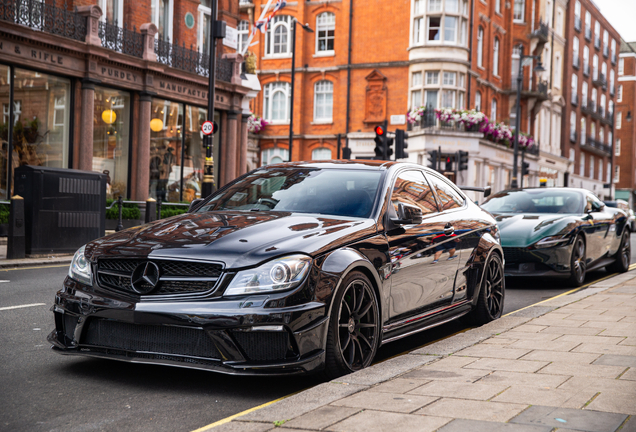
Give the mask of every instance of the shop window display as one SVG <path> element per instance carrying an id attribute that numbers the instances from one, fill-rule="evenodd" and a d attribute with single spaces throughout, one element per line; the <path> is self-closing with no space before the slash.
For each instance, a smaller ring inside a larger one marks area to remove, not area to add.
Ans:
<path id="1" fill-rule="evenodd" d="M 151 111 L 150 168 L 149 179 L 150 177 L 149 194 L 152 198 L 166 202 L 180 202 L 180 185 L 182 161 L 183 104 L 161 99 L 153 99 Z"/>
<path id="2" fill-rule="evenodd" d="M 95 87 L 94 113 L 93 152 L 93 171 L 101 172 L 107 175 L 107 198 L 115 199 L 120 196 L 127 197 L 130 122 L 130 93 L 109 88 Z"/>
<path id="3" fill-rule="evenodd" d="M 0 160 L 0 197 L 5 199 L 12 194 L 7 191 L 9 163 L 8 143 L 9 122 L 11 103 L 13 103 L 14 122 L 13 127 L 13 149 L 11 157 L 11 176 L 16 167 L 26 165 L 68 168 L 69 150 L 70 80 L 42 73 L 15 68 L 13 101 L 9 100 L 10 94 L 11 76 L 10 67 L 0 65 L 0 103 L 2 107 L 2 116 L 0 124 L 0 139 L 1 143 Z"/>

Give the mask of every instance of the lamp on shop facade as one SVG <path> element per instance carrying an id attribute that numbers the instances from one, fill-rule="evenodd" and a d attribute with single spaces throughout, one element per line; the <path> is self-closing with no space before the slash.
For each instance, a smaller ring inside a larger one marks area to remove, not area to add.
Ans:
<path id="1" fill-rule="evenodd" d="M 537 65 L 534 69 L 535 72 L 544 72 L 545 70 L 542 65 L 540 56 L 526 55 L 520 53 L 518 73 L 517 78 L 516 111 L 514 139 L 513 170 L 510 188 L 514 189 L 518 188 L 518 180 L 517 182 L 518 171 L 519 135 L 520 123 L 520 105 L 521 89 L 523 85 L 523 67 L 527 65 L 531 65 L 534 59 L 537 59 Z"/>
<path id="2" fill-rule="evenodd" d="M 161 119 L 157 118 L 150 120 L 150 127 L 153 132 L 160 132 L 163 128 L 163 122 Z"/>
<path id="3" fill-rule="evenodd" d="M 292 162 L 293 136 L 293 132 L 294 94 L 295 72 L 295 51 L 296 29 L 296 25 L 297 21 L 295 18 L 292 20 L 291 29 L 292 53 L 291 63 L 291 80 L 290 103 L 290 115 L 289 138 L 289 161 Z M 299 24 L 304 30 L 310 33 L 314 33 L 314 31 L 310 28 L 308 24 Z"/>
<path id="4" fill-rule="evenodd" d="M 102 112 L 102 120 L 107 124 L 113 124 L 116 120 L 117 117 L 115 112 L 112 110 L 108 109 Z"/>

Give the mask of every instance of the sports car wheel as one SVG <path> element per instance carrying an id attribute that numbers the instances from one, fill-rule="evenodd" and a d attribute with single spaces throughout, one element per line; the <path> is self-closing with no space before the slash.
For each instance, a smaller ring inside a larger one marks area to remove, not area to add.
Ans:
<path id="1" fill-rule="evenodd" d="M 352 272 L 343 282 L 343 288 L 335 295 L 329 327 L 327 342 L 325 374 L 330 379 L 364 368 L 370 365 L 376 353 L 379 339 L 379 311 L 377 298 L 369 280 L 362 272 Z"/>
<path id="2" fill-rule="evenodd" d="M 576 287 L 581 286 L 585 280 L 586 272 L 586 247 L 584 239 L 580 235 L 575 238 L 572 252 L 570 266 L 571 264 L 571 274 L 569 280 L 569 284 Z"/>
<path id="3" fill-rule="evenodd" d="M 631 258 L 631 251 L 630 232 L 628 229 L 624 229 L 619 250 L 616 255 L 616 259 L 614 263 L 606 267 L 611 272 L 616 272 L 623 273 L 628 271 L 629 269 Z"/>
<path id="4" fill-rule="evenodd" d="M 484 271 L 484 275 L 476 307 L 472 312 L 474 324 L 483 325 L 500 317 L 503 311 L 505 295 L 505 282 L 502 261 L 498 254 L 493 253 L 486 265 Z"/>

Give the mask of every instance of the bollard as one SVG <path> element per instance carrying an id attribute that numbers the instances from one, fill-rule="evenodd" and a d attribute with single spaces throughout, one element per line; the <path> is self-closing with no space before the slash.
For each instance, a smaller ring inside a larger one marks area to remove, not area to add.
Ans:
<path id="1" fill-rule="evenodd" d="M 155 221 L 156 219 L 156 204 L 157 206 L 156 200 L 152 198 L 148 198 L 146 202 L 146 204 L 145 223 L 149 223 Z"/>
<path id="2" fill-rule="evenodd" d="M 25 223 L 24 200 L 21 196 L 16 195 L 11 198 L 8 233 L 7 250 L 7 259 L 19 259 L 25 257 Z"/>
<path id="3" fill-rule="evenodd" d="M 121 196 L 119 196 L 118 199 L 119 212 L 118 217 L 118 224 L 115 230 L 117 232 L 118 232 L 124 229 L 123 225 L 122 214 L 123 204 L 123 200 Z"/>
<path id="4" fill-rule="evenodd" d="M 158 220 L 162 219 L 161 215 L 162 201 L 160 197 L 159 200 L 157 202 L 157 220 Z"/>

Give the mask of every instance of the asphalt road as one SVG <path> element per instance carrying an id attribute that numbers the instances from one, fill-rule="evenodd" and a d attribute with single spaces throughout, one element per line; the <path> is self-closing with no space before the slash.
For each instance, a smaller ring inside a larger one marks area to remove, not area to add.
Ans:
<path id="1" fill-rule="evenodd" d="M 66 266 L 0 271 L 0 375 L 0 431 L 190 431 L 248 409 L 318 384 L 316 377 L 260 378 L 233 377 L 208 372 L 157 366 L 138 365 L 104 360 L 61 356 L 51 351 L 45 337 L 53 328 L 53 318 L 50 309 L 54 294 L 68 270 Z M 536 284 L 508 284 L 505 309 L 507 313 L 565 292 L 569 290 L 557 282 Z M 379 350 L 377 362 L 466 329 L 466 325 L 459 321 L 387 345 Z M 608 275 L 603 271 L 588 275 L 588 282 Z M 2 309 L 20 305 L 33 305 L 16 309 Z M 636 253 L 632 250 L 632 262 L 636 262 Z"/>

